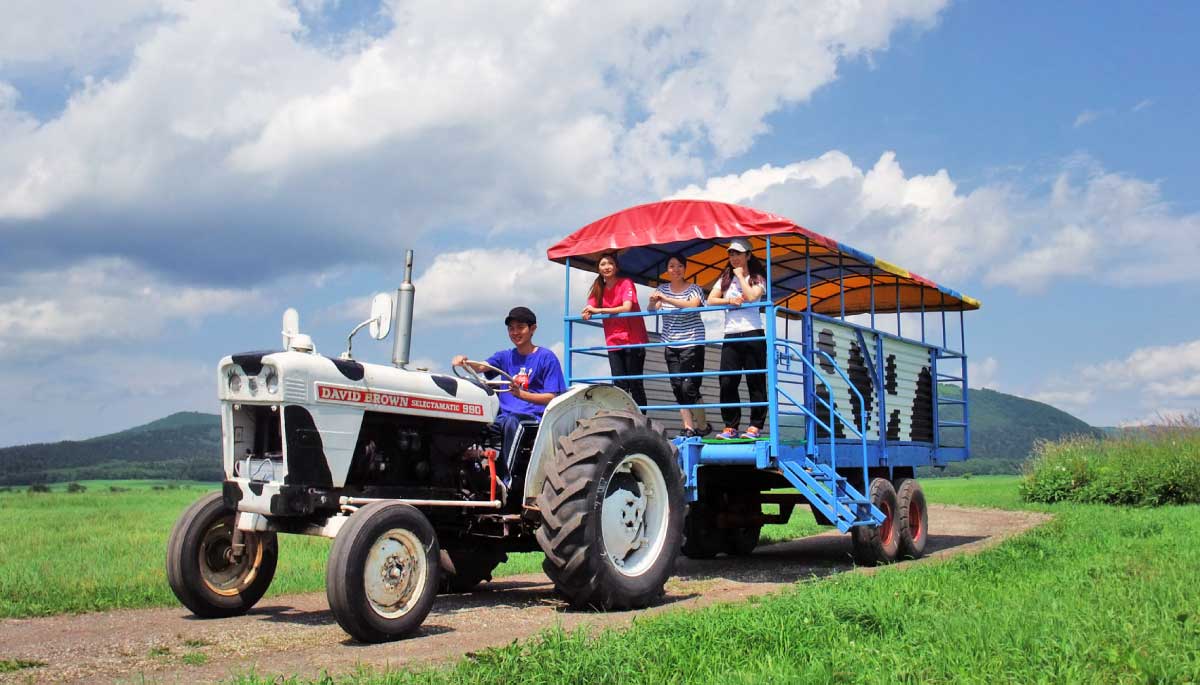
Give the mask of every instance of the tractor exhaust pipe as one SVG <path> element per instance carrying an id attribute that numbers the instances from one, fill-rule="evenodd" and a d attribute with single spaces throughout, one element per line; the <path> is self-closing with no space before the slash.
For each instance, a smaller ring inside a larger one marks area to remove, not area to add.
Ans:
<path id="1" fill-rule="evenodd" d="M 410 361 L 410 355 L 413 309 L 415 294 L 415 288 L 412 282 L 413 250 L 407 250 L 405 257 L 405 268 L 404 281 L 397 290 L 395 319 L 396 323 L 396 333 L 394 338 L 392 358 L 393 364 L 399 368 L 404 369 Z"/>

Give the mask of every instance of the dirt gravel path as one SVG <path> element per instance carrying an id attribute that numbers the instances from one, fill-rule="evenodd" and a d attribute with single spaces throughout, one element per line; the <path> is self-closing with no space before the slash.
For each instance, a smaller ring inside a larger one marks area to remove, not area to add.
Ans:
<path id="1" fill-rule="evenodd" d="M 622 626 L 641 615 L 694 608 L 769 593 L 804 579 L 855 570 L 850 561 L 850 536 L 831 533 L 760 547 L 751 557 L 697 561 L 681 558 L 663 603 L 646 610 L 603 614 L 570 610 L 557 597 L 549 580 L 541 574 L 512 576 L 484 585 L 482 591 L 464 595 L 439 597 L 417 637 L 378 646 L 351 643 L 330 614 L 323 592 L 266 598 L 247 616 L 217 620 L 197 620 L 180 607 L 0 621 L 0 658 L 39 661 L 46 665 L 0 675 L 0 682 L 143 682 L 188 683 L 221 680 L 238 673 L 318 675 L 323 669 L 337 674 L 360 664 L 406 666 L 456 659 L 468 653 L 528 637 L 549 626 Z M 931 505 L 933 529 L 925 559 L 900 565 L 906 567 L 985 548 L 1048 520 L 1045 514 Z"/>

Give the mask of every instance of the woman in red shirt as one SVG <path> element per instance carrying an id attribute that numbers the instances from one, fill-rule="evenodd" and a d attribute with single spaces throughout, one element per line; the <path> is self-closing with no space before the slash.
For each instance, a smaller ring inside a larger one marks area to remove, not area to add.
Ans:
<path id="1" fill-rule="evenodd" d="M 590 289 L 587 304 L 582 311 L 582 318 L 589 320 L 593 314 L 616 314 L 640 311 L 634 283 L 631 279 L 619 276 L 619 266 L 615 252 L 601 255 L 598 265 L 598 275 Z M 606 346 L 644 344 L 648 342 L 647 330 L 643 318 L 639 317 L 607 318 L 602 321 Z M 644 370 L 645 348 L 608 349 L 608 356 L 611 372 L 614 377 L 643 375 Z M 615 378 L 614 384 L 628 392 L 639 406 L 647 406 L 647 401 L 642 379 L 629 379 Z"/>

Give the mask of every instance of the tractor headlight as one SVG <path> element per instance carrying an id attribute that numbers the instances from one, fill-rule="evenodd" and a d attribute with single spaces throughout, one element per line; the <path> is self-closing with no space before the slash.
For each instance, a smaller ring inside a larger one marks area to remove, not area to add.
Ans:
<path id="1" fill-rule="evenodd" d="M 228 388 L 231 393 L 236 393 L 240 392 L 242 385 L 242 380 L 240 375 L 235 371 L 231 371 L 228 375 L 227 382 Z"/>
<path id="2" fill-rule="evenodd" d="M 266 390 L 270 394 L 276 394 L 278 391 L 279 379 L 277 374 L 272 370 L 268 370 L 264 382 Z"/>

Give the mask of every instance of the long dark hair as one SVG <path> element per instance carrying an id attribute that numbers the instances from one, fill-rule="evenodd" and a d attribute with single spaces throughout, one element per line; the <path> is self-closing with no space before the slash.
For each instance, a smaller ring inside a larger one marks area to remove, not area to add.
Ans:
<path id="1" fill-rule="evenodd" d="M 766 273 L 765 268 L 761 261 L 754 255 L 750 254 L 747 261 L 748 281 L 751 286 L 756 286 L 764 284 L 766 279 Z M 733 269 L 732 265 L 727 265 L 720 278 L 720 281 L 722 294 L 726 294 L 733 280 Z"/>
<path id="2" fill-rule="evenodd" d="M 603 292 L 606 284 L 603 277 L 599 273 L 590 288 L 588 297 L 589 301 L 595 299 L 596 306 L 600 306 L 602 302 Z M 614 280 L 620 275 L 620 266 L 616 252 L 612 252 L 601 254 L 597 261 L 597 270 L 599 267 L 600 262 L 607 258 L 613 262 L 614 266 Z"/>

